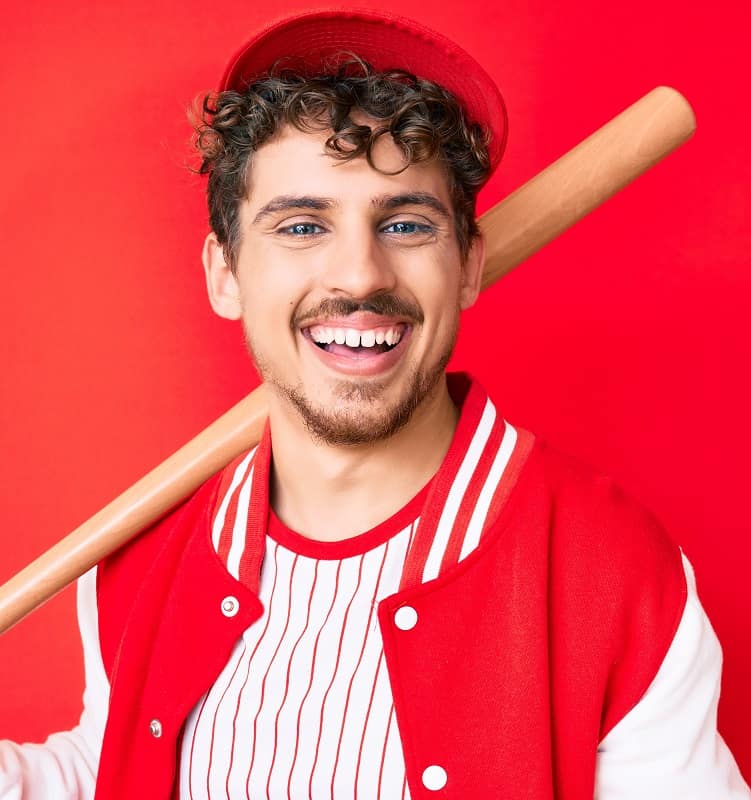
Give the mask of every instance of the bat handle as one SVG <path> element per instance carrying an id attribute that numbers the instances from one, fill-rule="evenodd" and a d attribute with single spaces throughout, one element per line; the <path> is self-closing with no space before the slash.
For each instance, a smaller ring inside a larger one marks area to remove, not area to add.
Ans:
<path id="1" fill-rule="evenodd" d="M 199 487 L 205 480 L 259 440 L 267 414 L 267 390 L 261 385 L 186 444 L 0 587 L 0 635 L 33 610 L 172 509 Z"/>

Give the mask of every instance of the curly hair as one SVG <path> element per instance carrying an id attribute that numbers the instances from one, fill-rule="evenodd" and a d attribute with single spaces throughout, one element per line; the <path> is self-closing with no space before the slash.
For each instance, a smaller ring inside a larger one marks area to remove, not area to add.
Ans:
<path id="1" fill-rule="evenodd" d="M 195 147 L 201 159 L 199 173 L 208 175 L 207 194 L 210 224 L 225 252 L 230 268 L 235 269 L 240 241 L 239 205 L 247 197 L 249 172 L 253 153 L 287 124 L 303 131 L 332 131 L 325 145 L 332 157 L 346 161 L 363 156 L 374 169 L 373 148 L 381 135 L 390 134 L 405 157 L 404 170 L 411 164 L 437 162 L 443 166 L 448 177 L 457 241 L 465 259 L 473 238 L 480 234 L 475 217 L 476 196 L 491 172 L 487 131 L 467 120 L 457 98 L 439 85 L 399 69 L 381 72 L 351 53 L 348 58 L 324 73 L 311 76 L 302 69 L 276 66 L 249 85 L 245 91 L 230 90 L 205 94 L 198 102 L 193 121 Z M 349 115 L 358 110 L 379 123 L 374 127 L 354 123 Z"/>

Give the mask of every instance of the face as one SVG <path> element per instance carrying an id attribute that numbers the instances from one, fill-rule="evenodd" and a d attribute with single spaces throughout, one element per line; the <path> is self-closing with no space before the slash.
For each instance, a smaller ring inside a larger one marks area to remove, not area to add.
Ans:
<path id="1" fill-rule="evenodd" d="M 482 241 L 476 241 L 463 261 L 457 244 L 447 179 L 439 165 L 412 165 L 395 176 L 372 169 L 363 157 L 345 163 L 327 155 L 324 145 L 328 133 L 304 133 L 288 126 L 272 141 L 262 146 L 253 156 L 248 196 L 240 206 L 241 239 L 235 271 L 231 271 L 213 234 L 208 237 L 203 254 L 212 308 L 223 317 L 242 320 L 249 348 L 260 373 L 282 413 L 296 415 L 317 438 L 334 445 L 356 444 L 384 439 L 409 422 L 414 413 L 445 391 L 444 370 L 456 339 L 460 310 L 472 305 L 479 291 L 483 254 Z M 383 136 L 373 157 L 381 170 L 392 171 L 403 166 L 402 155 L 392 140 Z"/>

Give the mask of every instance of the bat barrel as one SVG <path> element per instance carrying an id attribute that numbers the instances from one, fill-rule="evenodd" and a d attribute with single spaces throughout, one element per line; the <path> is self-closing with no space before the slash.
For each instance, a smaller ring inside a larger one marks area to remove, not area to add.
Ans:
<path id="1" fill-rule="evenodd" d="M 479 223 L 487 239 L 487 253 L 483 281 L 484 289 L 539 250 L 676 149 L 693 135 L 696 125 L 694 113 L 687 100 L 674 88 L 660 86 L 648 93 L 506 198 L 482 217 Z"/>

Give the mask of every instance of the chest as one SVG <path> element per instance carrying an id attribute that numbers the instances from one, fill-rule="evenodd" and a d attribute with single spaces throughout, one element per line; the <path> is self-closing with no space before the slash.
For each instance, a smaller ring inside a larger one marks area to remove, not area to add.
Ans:
<path id="1" fill-rule="evenodd" d="M 180 792 L 182 797 L 218 796 L 241 797 L 252 796 L 328 798 L 408 797 L 405 768 L 376 610 L 379 601 L 396 590 L 409 539 L 410 530 L 368 553 L 334 562 L 301 557 L 270 541 L 261 578 L 260 597 L 264 610 L 260 618 L 243 633 L 224 669 L 187 719 L 181 745 Z"/>

